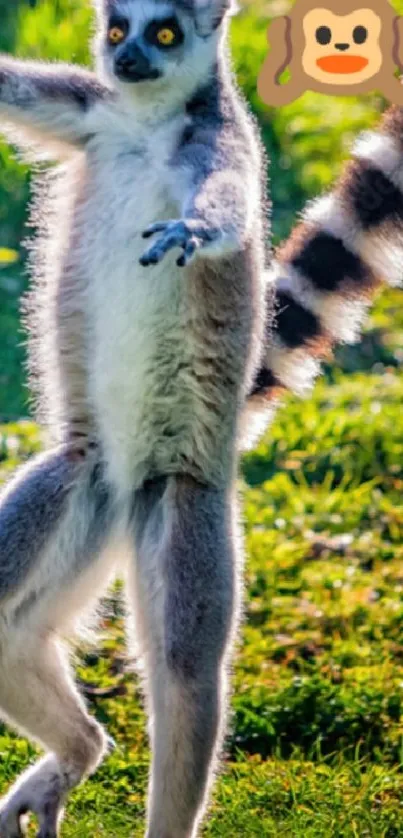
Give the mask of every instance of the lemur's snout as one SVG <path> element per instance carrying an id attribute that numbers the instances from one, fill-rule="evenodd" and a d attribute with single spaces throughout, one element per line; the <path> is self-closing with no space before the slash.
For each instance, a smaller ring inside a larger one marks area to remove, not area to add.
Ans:
<path id="1" fill-rule="evenodd" d="M 128 43 L 116 58 L 115 63 L 115 71 L 118 78 L 122 81 L 131 83 L 160 78 L 161 72 L 152 66 L 150 60 L 140 47 L 134 43 Z"/>

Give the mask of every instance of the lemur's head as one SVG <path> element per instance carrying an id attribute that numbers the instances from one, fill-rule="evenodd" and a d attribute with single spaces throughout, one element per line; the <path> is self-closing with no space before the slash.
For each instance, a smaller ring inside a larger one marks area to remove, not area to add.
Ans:
<path id="1" fill-rule="evenodd" d="M 201 77 L 215 61 L 224 19 L 229 9 L 231 0 L 96 0 L 100 19 L 99 35 L 97 41 L 97 54 L 105 73 L 119 83 L 143 86 L 159 80 L 180 85 L 187 79 Z"/>

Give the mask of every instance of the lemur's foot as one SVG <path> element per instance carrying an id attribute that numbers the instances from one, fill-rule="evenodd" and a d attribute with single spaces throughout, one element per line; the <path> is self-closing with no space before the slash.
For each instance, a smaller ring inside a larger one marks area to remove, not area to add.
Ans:
<path id="1" fill-rule="evenodd" d="M 20 777 L 0 804 L 0 838 L 23 838 L 27 833 L 26 814 L 31 813 L 37 816 L 39 827 L 37 838 L 57 838 L 59 825 L 63 814 L 63 806 L 69 790 L 75 784 L 68 776 L 68 772 L 63 771 L 55 757 L 47 756 L 25 772 Z"/>
<path id="2" fill-rule="evenodd" d="M 202 250 L 214 252 L 218 255 L 223 254 L 228 250 L 230 236 L 219 229 L 209 227 L 201 221 L 192 219 L 174 220 L 158 222 L 148 227 L 143 233 L 143 238 L 148 238 L 155 234 L 161 234 L 155 244 L 148 249 L 140 259 L 140 265 L 145 266 L 158 264 L 163 258 L 167 252 L 176 247 L 182 248 L 183 253 L 177 258 L 177 265 L 183 267 L 189 264 L 196 254 Z"/>

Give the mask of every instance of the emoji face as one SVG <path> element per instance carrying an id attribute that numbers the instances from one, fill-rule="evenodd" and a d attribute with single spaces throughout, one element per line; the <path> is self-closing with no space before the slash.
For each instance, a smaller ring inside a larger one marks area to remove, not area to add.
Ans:
<path id="1" fill-rule="evenodd" d="M 382 55 L 379 43 L 381 31 L 381 19 L 373 10 L 362 8 L 347 15 L 339 16 L 324 8 L 310 10 L 303 20 L 303 26 L 305 38 L 305 47 L 302 59 L 303 69 L 308 76 L 322 83 L 330 85 L 357 85 L 375 76 L 382 66 Z"/>

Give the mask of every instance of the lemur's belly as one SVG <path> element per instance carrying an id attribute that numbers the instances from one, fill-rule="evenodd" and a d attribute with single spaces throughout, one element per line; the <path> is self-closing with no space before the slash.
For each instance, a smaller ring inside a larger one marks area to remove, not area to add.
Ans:
<path id="1" fill-rule="evenodd" d="M 167 256 L 163 266 L 125 272 L 117 270 L 111 277 L 111 297 L 96 313 L 95 326 L 96 330 L 93 387 L 102 440 L 109 463 L 119 481 L 124 474 L 130 488 L 151 473 L 165 473 L 179 469 L 199 458 L 195 446 L 202 445 L 202 439 L 214 418 L 213 411 L 208 417 L 202 390 L 197 384 L 195 368 L 202 361 L 197 347 L 193 346 L 189 323 L 191 312 L 187 308 L 183 293 L 186 277 L 176 268 L 173 257 Z"/>
<path id="2" fill-rule="evenodd" d="M 151 475 L 185 470 L 214 479 L 211 472 L 220 470 L 220 457 L 212 454 L 212 445 L 216 434 L 217 412 L 211 392 L 211 376 L 203 372 L 205 348 L 195 325 L 201 315 L 192 293 L 188 270 L 176 266 L 179 250 L 168 253 L 159 265 L 145 268 L 139 264 L 139 259 L 151 242 L 142 238 L 141 233 L 152 222 L 180 216 L 179 207 L 165 203 L 160 183 L 147 177 L 142 190 L 137 181 L 132 204 L 121 206 L 115 192 L 111 191 L 107 199 L 98 194 L 92 210 L 97 216 L 97 223 L 92 230 L 87 249 L 87 273 L 90 277 L 90 307 L 95 346 L 90 366 L 90 393 L 99 426 L 99 432 L 112 479 L 128 491 Z"/>

